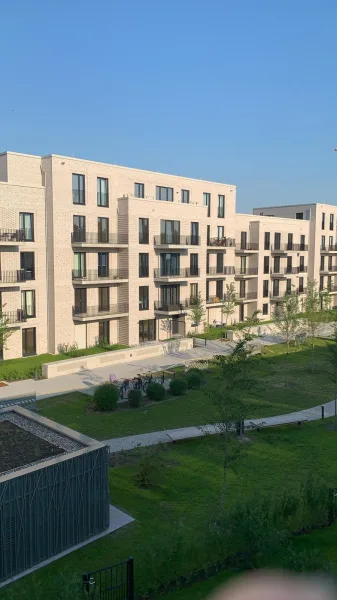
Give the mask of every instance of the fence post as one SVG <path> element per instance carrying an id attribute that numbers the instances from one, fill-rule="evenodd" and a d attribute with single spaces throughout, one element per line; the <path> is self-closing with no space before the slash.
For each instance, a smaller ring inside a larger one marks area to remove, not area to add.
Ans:
<path id="1" fill-rule="evenodd" d="M 324 413 L 325 411 L 324 406 L 321 406 L 321 418 L 324 419 Z"/>
<path id="2" fill-rule="evenodd" d="M 130 600 L 134 600 L 134 561 L 133 557 L 129 557 L 128 561 L 127 562 L 127 599 Z"/>

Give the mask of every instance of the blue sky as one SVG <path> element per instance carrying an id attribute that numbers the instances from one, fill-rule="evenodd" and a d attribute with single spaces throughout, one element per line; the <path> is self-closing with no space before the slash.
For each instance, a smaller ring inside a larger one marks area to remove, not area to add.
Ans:
<path id="1" fill-rule="evenodd" d="M 58 2 L 12 0 L 2 3 L 0 17 L 1 76 L 0 81 L 0 149 L 39 154 L 55 153 L 237 184 L 239 210 L 249 212 L 253 207 L 277 203 L 314 202 L 337 203 L 337 139 L 337 0 L 107 0 L 62 0 Z"/>

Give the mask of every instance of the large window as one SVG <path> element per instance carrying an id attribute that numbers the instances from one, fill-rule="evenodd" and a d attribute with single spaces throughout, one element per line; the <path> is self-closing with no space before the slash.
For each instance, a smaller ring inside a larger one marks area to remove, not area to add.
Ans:
<path id="1" fill-rule="evenodd" d="M 197 276 L 199 272 L 198 263 L 198 254 L 194 253 L 191 253 L 190 256 L 190 275 L 193 276 Z"/>
<path id="2" fill-rule="evenodd" d="M 199 243 L 199 223 L 197 222 L 191 222 L 191 245 L 198 245 Z"/>
<path id="3" fill-rule="evenodd" d="M 167 276 L 171 275 L 172 276 L 180 274 L 180 254 L 176 253 L 167 253 L 163 254 L 160 254 L 160 264 L 161 276 Z"/>
<path id="4" fill-rule="evenodd" d="M 288 250 L 292 250 L 293 248 L 293 233 L 288 233 L 288 237 L 287 248 Z"/>
<path id="5" fill-rule="evenodd" d="M 203 202 L 204 206 L 207 206 L 207 216 L 210 217 L 211 213 L 211 194 L 209 193 L 203 193 Z"/>
<path id="6" fill-rule="evenodd" d="M 166 220 L 161 220 L 160 225 L 161 243 L 166 244 L 180 244 L 180 221 Z"/>
<path id="7" fill-rule="evenodd" d="M 321 256 L 320 261 L 320 270 L 323 271 L 325 270 L 325 257 L 323 256 Z"/>
<path id="8" fill-rule="evenodd" d="M 333 236 L 329 236 L 329 249 L 332 249 L 333 247 Z"/>
<path id="9" fill-rule="evenodd" d="M 223 240 L 224 238 L 224 226 L 217 226 L 217 236 L 218 240 Z"/>
<path id="10" fill-rule="evenodd" d="M 244 298 L 246 295 L 246 284 L 245 280 L 240 280 L 239 289 L 240 298 Z"/>
<path id="11" fill-rule="evenodd" d="M 190 195 L 190 191 L 185 189 L 182 189 L 181 192 L 181 202 L 184 203 L 188 204 L 189 203 Z"/>
<path id="12" fill-rule="evenodd" d="M 75 314 L 85 314 L 87 311 L 87 289 L 85 288 L 76 288 L 75 291 Z"/>
<path id="13" fill-rule="evenodd" d="M 292 271 L 292 256 L 288 256 L 287 259 L 287 269 L 286 267 L 287 273 L 291 273 Z"/>
<path id="14" fill-rule="evenodd" d="M 322 235 L 321 238 L 321 249 L 325 249 L 325 243 L 326 239 L 325 235 Z"/>
<path id="15" fill-rule="evenodd" d="M 280 258 L 279 256 L 275 256 L 274 259 L 274 265 L 273 267 L 274 273 L 280 273 Z"/>
<path id="16" fill-rule="evenodd" d="M 322 217 L 321 228 L 324 229 L 325 229 L 325 213 L 322 213 Z"/>
<path id="17" fill-rule="evenodd" d="M 102 320 L 104 321 L 99 321 L 99 335 L 98 337 L 100 342 L 107 344 L 110 344 L 110 321 L 108 320 Z"/>
<path id="18" fill-rule="evenodd" d="M 74 215 L 73 218 L 73 241 L 76 242 L 85 242 L 86 240 L 86 221 L 85 216 L 79 215 Z"/>
<path id="19" fill-rule="evenodd" d="M 241 248 L 242 249 L 247 249 L 247 232 L 244 232 L 242 231 L 240 236 Z"/>
<path id="20" fill-rule="evenodd" d="M 142 244 L 148 244 L 149 242 L 149 219 L 147 218 L 139 218 L 139 243 Z"/>
<path id="21" fill-rule="evenodd" d="M 24 275 L 26 280 L 34 280 L 35 278 L 35 257 L 34 252 L 21 252 L 20 257 L 20 268 L 24 271 Z"/>
<path id="22" fill-rule="evenodd" d="M 80 252 L 75 252 L 74 255 L 74 272 L 73 274 L 74 278 L 85 278 L 86 276 L 86 253 Z"/>
<path id="23" fill-rule="evenodd" d="M 269 274 L 269 270 L 270 266 L 269 268 L 270 263 L 269 260 L 269 256 L 264 256 L 264 274 Z"/>
<path id="24" fill-rule="evenodd" d="M 21 213 L 20 211 L 19 216 L 19 227 L 22 232 L 24 237 L 24 241 L 34 241 L 34 215 L 31 213 Z"/>
<path id="25" fill-rule="evenodd" d="M 298 212 L 295 217 L 296 219 L 303 220 L 303 212 Z"/>
<path id="26" fill-rule="evenodd" d="M 156 198 L 157 200 L 173 202 L 173 188 L 160 186 L 156 186 Z"/>
<path id="27" fill-rule="evenodd" d="M 81 174 L 72 174 L 72 192 L 73 204 L 77 204 L 84 205 L 85 203 L 85 176 Z"/>
<path id="28" fill-rule="evenodd" d="M 35 303 L 35 290 L 25 290 L 21 292 L 21 308 L 26 318 L 33 318 L 36 316 Z"/>
<path id="29" fill-rule="evenodd" d="M 36 354 L 36 328 L 26 328 L 22 330 L 22 355 L 24 356 L 28 356 Z"/>
<path id="30" fill-rule="evenodd" d="M 101 243 L 108 243 L 109 241 L 109 219 L 105 217 L 98 217 L 98 242 Z"/>
<path id="31" fill-rule="evenodd" d="M 281 234 L 277 232 L 274 235 L 274 249 L 276 250 L 280 250 L 281 248 Z"/>
<path id="32" fill-rule="evenodd" d="M 246 256 L 242 256 L 240 259 L 240 274 L 246 274 L 247 272 L 247 258 Z"/>
<path id="33" fill-rule="evenodd" d="M 225 196 L 223 195 L 218 195 L 218 218 L 224 218 L 225 216 Z"/>
<path id="34" fill-rule="evenodd" d="M 137 181 L 134 185 L 134 196 L 137 198 L 144 198 L 144 184 L 142 183 L 137 183 Z"/>
<path id="35" fill-rule="evenodd" d="M 299 293 L 303 293 L 304 291 L 304 279 L 303 277 L 299 277 L 299 290 L 298 288 Z"/>
<path id="36" fill-rule="evenodd" d="M 303 251 L 305 250 L 305 235 L 301 235 L 300 238 L 300 250 Z"/>
<path id="37" fill-rule="evenodd" d="M 110 288 L 108 287 L 100 287 L 98 288 L 99 296 L 99 311 L 106 311 L 109 309 L 110 299 Z"/>
<path id="38" fill-rule="evenodd" d="M 264 248 L 265 250 L 269 250 L 270 248 L 270 232 L 265 232 L 264 239 Z"/>
<path id="39" fill-rule="evenodd" d="M 97 205 L 103 207 L 108 207 L 109 205 L 109 198 L 108 179 L 106 178 L 102 178 L 98 177 L 97 180 Z"/>
<path id="40" fill-rule="evenodd" d="M 221 300 L 223 300 L 224 295 L 223 288 L 223 280 L 217 280 L 216 283 L 216 297 L 220 299 Z"/>
<path id="41" fill-rule="evenodd" d="M 304 260 L 304 256 L 300 256 L 300 262 L 299 271 L 302 272 L 305 270 Z"/>
<path id="42" fill-rule="evenodd" d="M 263 309 L 262 313 L 263 315 L 267 315 L 268 313 L 268 303 L 264 303 L 263 305 Z"/>
<path id="43" fill-rule="evenodd" d="M 287 279 L 286 282 L 286 294 L 289 295 L 291 294 L 291 290 L 292 286 L 291 279 Z"/>
<path id="44" fill-rule="evenodd" d="M 156 323 L 155 319 L 150 319 L 152 320 L 143 320 L 139 321 L 139 342 L 142 343 L 155 340 L 156 338 Z"/>
<path id="45" fill-rule="evenodd" d="M 101 252 L 99 253 L 98 254 L 98 277 L 108 277 L 109 273 L 109 253 L 105 252 Z"/>
<path id="46" fill-rule="evenodd" d="M 171 285 L 169 286 L 162 286 L 161 289 L 161 304 L 164 306 L 180 305 L 180 285 Z"/>
<path id="47" fill-rule="evenodd" d="M 274 280 L 273 285 L 273 296 L 275 297 L 279 297 L 280 293 L 279 284 L 280 283 L 279 280 Z"/>
<path id="48" fill-rule="evenodd" d="M 196 299 L 198 298 L 198 283 L 191 283 L 190 286 L 190 298 L 191 302 Z"/>
<path id="49" fill-rule="evenodd" d="M 147 253 L 140 253 L 139 256 L 139 277 L 141 278 L 150 276 L 149 275 L 149 254 Z"/>
<path id="50" fill-rule="evenodd" d="M 139 310 L 141 311 L 150 309 L 149 308 L 149 286 L 140 286 L 139 289 Z"/>
<path id="51" fill-rule="evenodd" d="M 329 224 L 329 228 L 332 232 L 334 229 L 334 214 L 330 214 Z"/>
<path id="52" fill-rule="evenodd" d="M 222 252 L 218 252 L 216 255 L 216 272 L 219 274 L 224 272 L 224 253 Z"/>
<path id="53" fill-rule="evenodd" d="M 268 297 L 269 293 L 269 280 L 263 280 L 263 296 L 264 298 Z"/>

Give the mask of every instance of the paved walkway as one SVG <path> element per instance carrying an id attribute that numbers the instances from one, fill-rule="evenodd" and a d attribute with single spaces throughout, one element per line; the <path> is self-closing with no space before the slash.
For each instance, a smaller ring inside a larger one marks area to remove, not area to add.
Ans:
<path id="1" fill-rule="evenodd" d="M 189 427 L 178 429 L 160 431 L 107 440 L 104 441 L 109 447 L 111 452 L 118 452 L 132 449 L 138 446 L 149 446 L 161 443 L 169 443 L 188 439 L 199 438 L 210 434 L 213 435 L 219 433 L 219 427 L 216 425 L 206 425 L 201 427 Z M 298 421 L 312 421 L 321 419 L 322 411 L 321 407 L 324 406 L 325 414 L 325 418 L 330 417 L 335 415 L 335 401 L 330 402 L 307 409 L 283 415 L 258 419 L 251 419 L 245 420 L 245 429 L 253 429 L 257 427 L 284 425 Z"/>

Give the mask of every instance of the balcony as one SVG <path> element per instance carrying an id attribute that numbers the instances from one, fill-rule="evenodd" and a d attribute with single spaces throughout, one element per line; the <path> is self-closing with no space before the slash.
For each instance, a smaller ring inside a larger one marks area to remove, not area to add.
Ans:
<path id="1" fill-rule="evenodd" d="M 154 237 L 154 246 L 159 247 L 169 247 L 194 246 L 200 246 L 200 237 L 198 236 L 174 235 L 176 234 L 170 235 L 161 234 Z"/>
<path id="2" fill-rule="evenodd" d="M 331 245 L 325 246 L 321 246 L 321 252 L 324 253 L 337 253 L 337 244 L 333 244 Z"/>
<path id="3" fill-rule="evenodd" d="M 230 238 L 224 237 L 225 238 L 212 237 L 207 240 L 207 246 L 209 247 L 213 247 L 220 248 L 235 247 L 235 240 L 234 238 Z"/>
<path id="4" fill-rule="evenodd" d="M 31 236 L 31 232 L 29 230 L 21 229 L 0 229 L 0 245 L 10 246 L 14 246 L 21 242 L 30 241 Z"/>
<path id="5" fill-rule="evenodd" d="M 107 319 L 111 317 L 118 317 L 127 315 L 129 311 L 128 303 L 124 303 L 120 304 L 111 305 L 104 307 L 95 306 L 91 306 L 84 308 L 76 306 L 73 306 L 73 319 L 77 321 L 91 321 Z"/>
<path id="6" fill-rule="evenodd" d="M 206 305 L 218 305 L 216 304 L 222 305 L 226 300 L 226 296 L 224 295 L 223 297 L 213 296 L 208 296 L 208 298 L 206 298 Z"/>
<path id="7" fill-rule="evenodd" d="M 19 309 L 15 311 L 3 312 L 1 322 L 9 326 L 26 322 L 27 318 L 26 314 L 23 310 Z"/>
<path id="8" fill-rule="evenodd" d="M 240 269 L 236 269 L 235 274 L 235 278 L 255 277 L 257 277 L 258 273 L 258 268 L 256 267 L 252 268 L 251 266 L 250 268 Z"/>
<path id="9" fill-rule="evenodd" d="M 12 286 L 26 281 L 26 273 L 24 269 L 19 269 L 21 270 L 8 271 L 4 271 L 0 272 L 0 286 L 1 288 L 6 287 L 12 287 Z"/>
<path id="10" fill-rule="evenodd" d="M 218 278 L 222 278 L 226 276 L 227 275 L 234 275 L 235 273 L 235 267 L 233 266 L 224 266 L 223 269 L 219 269 L 216 267 L 208 267 L 207 270 L 207 276 L 212 277 Z"/>
<path id="11" fill-rule="evenodd" d="M 306 294 L 307 292 L 307 288 L 298 288 L 295 290 L 291 290 L 291 292 L 287 291 L 283 292 L 277 291 L 271 291 L 269 295 L 271 300 L 274 301 L 282 301 L 286 298 L 292 295 L 297 295 Z"/>
<path id="12" fill-rule="evenodd" d="M 293 251 L 295 252 L 308 251 L 308 245 L 304 244 L 286 244 L 286 251 L 289 252 Z"/>
<path id="13" fill-rule="evenodd" d="M 271 252 L 274 253 L 279 254 L 283 254 L 288 252 L 288 244 L 278 244 L 274 245 L 271 245 Z"/>
<path id="14" fill-rule="evenodd" d="M 181 302 L 175 303 L 164 303 L 160 301 L 154 301 L 154 308 L 155 312 L 168 313 L 172 314 L 175 313 L 179 313 L 183 312 L 195 304 L 198 298 L 191 297 Z"/>
<path id="15" fill-rule="evenodd" d="M 236 298 L 236 302 L 238 303 L 242 303 L 244 302 L 257 300 L 257 292 L 246 292 L 242 295 L 238 294 Z"/>
<path id="16" fill-rule="evenodd" d="M 127 247 L 128 243 L 128 236 L 122 234 L 90 232 L 83 231 L 79 230 L 71 233 L 71 245 L 78 247 L 109 247 L 113 246 L 118 247 Z"/>
<path id="17" fill-rule="evenodd" d="M 302 266 L 304 267 L 287 267 L 276 269 L 275 268 L 270 270 L 270 275 L 273 277 L 279 278 L 284 277 L 287 275 L 303 273 L 307 273 L 307 266 Z"/>
<path id="18" fill-rule="evenodd" d="M 320 268 L 320 272 L 323 273 L 332 273 L 337 272 L 337 266 L 329 266 L 328 264 L 328 267 Z"/>
<path id="19" fill-rule="evenodd" d="M 163 280 L 168 281 L 178 279 L 184 279 L 198 277 L 200 276 L 200 269 L 194 269 L 187 268 L 178 270 L 173 270 L 167 274 L 160 269 L 154 269 L 154 279 L 159 280 Z"/>
<path id="20" fill-rule="evenodd" d="M 337 291 L 337 285 L 331 285 L 329 289 L 329 293 L 336 293 Z M 325 289 L 320 289 L 319 292 L 321 294 L 328 292 L 327 291 L 326 287 Z"/>
<path id="21" fill-rule="evenodd" d="M 259 244 L 257 243 L 252 242 L 248 242 L 245 244 L 236 244 L 235 251 L 238 254 L 242 254 L 258 252 L 259 248 Z"/>
<path id="22" fill-rule="evenodd" d="M 72 273 L 73 284 L 104 284 L 124 282 L 128 280 L 128 270 L 113 269 L 115 270 L 104 269 L 99 270 L 73 270 Z"/>

